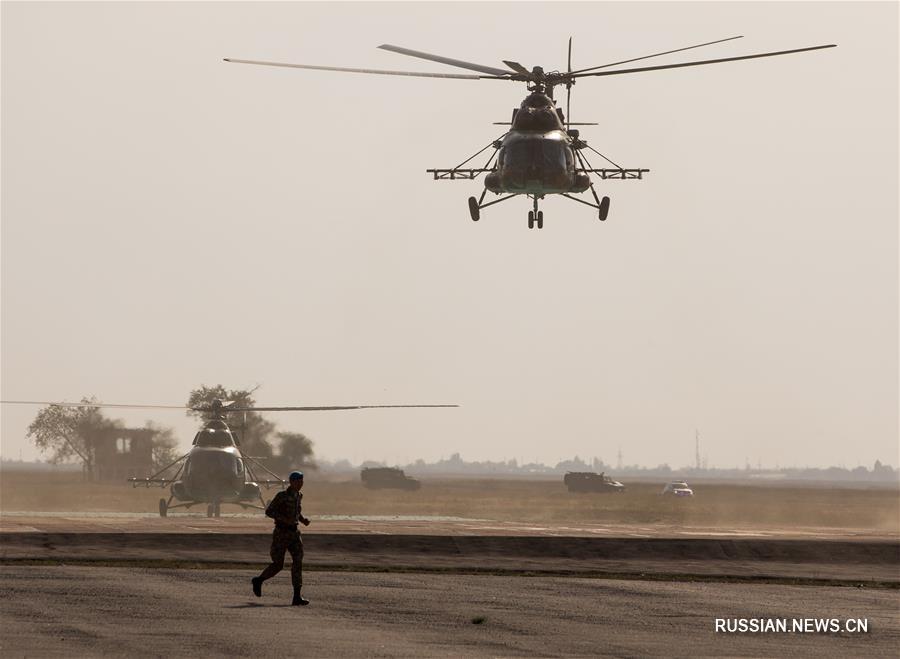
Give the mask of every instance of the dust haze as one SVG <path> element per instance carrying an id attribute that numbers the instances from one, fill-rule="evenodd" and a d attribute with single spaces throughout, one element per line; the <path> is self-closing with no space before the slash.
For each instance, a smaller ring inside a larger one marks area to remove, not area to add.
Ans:
<path id="1" fill-rule="evenodd" d="M 519 479 L 425 478 L 419 491 L 373 490 L 365 488 L 357 477 L 330 475 L 311 475 L 304 489 L 304 511 L 314 519 L 353 517 L 452 518 L 544 525 L 550 528 L 576 525 L 643 526 L 665 528 L 698 528 L 731 531 L 738 529 L 783 532 L 807 529 L 850 529 L 900 534 L 900 498 L 897 486 L 852 487 L 820 483 L 795 485 L 785 484 L 748 485 L 739 483 L 691 482 L 696 496 L 689 500 L 661 497 L 662 482 L 628 482 L 625 494 L 569 493 L 560 479 Z M 78 473 L 14 472 L 4 472 L 0 481 L 0 513 L 21 512 L 68 513 L 155 513 L 159 497 L 169 493 L 159 488 L 136 488 L 120 483 L 84 483 Z M 233 505 L 223 504 L 223 518 L 256 516 L 263 525 L 268 523 L 260 512 L 246 512 Z M 262 491 L 269 500 L 277 490 Z M 191 510 L 195 514 L 203 514 L 203 505 Z"/>

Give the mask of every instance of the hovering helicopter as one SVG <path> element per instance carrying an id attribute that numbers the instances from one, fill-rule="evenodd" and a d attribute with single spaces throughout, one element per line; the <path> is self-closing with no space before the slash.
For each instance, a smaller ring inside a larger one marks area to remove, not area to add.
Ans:
<path id="1" fill-rule="evenodd" d="M 572 38 L 568 43 L 567 71 L 546 71 L 539 66 L 528 69 L 517 61 L 504 60 L 505 69 L 473 63 L 386 44 L 377 48 L 397 53 L 475 71 L 483 75 L 416 72 L 321 66 L 226 58 L 226 62 L 317 70 L 417 77 L 525 82 L 529 94 L 513 112 L 510 122 L 495 122 L 510 127 L 508 131 L 456 167 L 425 170 L 437 180 L 458 179 L 473 180 L 485 173 L 484 188 L 479 198 L 469 197 L 468 202 L 471 219 L 478 222 L 482 209 L 523 194 L 533 200 L 533 209 L 528 214 L 528 227 L 543 228 L 543 211 L 539 210 L 539 201 L 549 194 L 559 195 L 595 209 L 601 221 L 607 220 L 610 204 L 609 196 L 600 198 L 594 186 L 592 174 L 603 180 L 640 180 L 650 169 L 622 167 L 589 145 L 572 126 L 598 125 L 594 123 L 572 123 L 569 116 L 571 89 L 578 79 L 703 65 L 797 53 L 835 47 L 833 44 L 723 58 L 644 67 L 599 71 L 597 70 L 743 38 L 737 36 L 572 71 Z M 466 164 L 489 148 L 495 149 L 481 168 L 465 168 Z M 566 87 L 566 110 L 557 107 L 552 93 L 557 86 Z M 594 168 L 586 157 L 585 150 L 600 156 L 613 167 Z M 591 190 L 594 203 L 573 196 Z M 487 191 L 503 197 L 484 203 Z"/>
<path id="2" fill-rule="evenodd" d="M 37 401 L 1 401 L 5 404 L 24 404 L 66 407 L 180 409 L 203 413 L 209 418 L 195 436 L 190 451 L 147 478 L 127 478 L 135 486 L 170 486 L 170 497 L 159 499 L 159 515 L 165 518 L 169 510 L 176 508 L 190 508 L 195 505 L 207 505 L 207 517 L 220 517 L 222 503 L 239 505 L 244 509 L 251 508 L 264 510 L 266 504 L 259 487 L 286 486 L 286 481 L 270 470 L 257 459 L 243 453 L 237 436 L 225 421 L 226 414 L 234 413 L 277 411 L 328 411 L 397 408 L 455 408 L 459 405 L 441 404 L 254 407 L 242 407 L 215 398 L 209 406 L 140 405 L 81 402 L 77 403 Z M 181 463 L 173 477 L 162 479 L 161 474 Z M 275 479 L 257 479 L 254 468 L 262 470 Z"/>

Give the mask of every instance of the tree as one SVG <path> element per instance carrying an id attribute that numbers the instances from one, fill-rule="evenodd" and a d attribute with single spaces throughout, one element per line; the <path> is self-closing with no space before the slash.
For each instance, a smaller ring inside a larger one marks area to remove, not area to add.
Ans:
<path id="1" fill-rule="evenodd" d="M 255 412 L 237 413 L 235 419 L 229 420 L 229 425 L 239 438 L 242 452 L 252 457 L 271 457 L 273 453 L 272 446 L 269 439 L 276 427 L 274 423 L 267 420 Z M 234 402 L 240 407 L 251 407 L 256 404 L 251 394 L 257 389 L 248 390 L 227 390 L 220 384 L 212 387 L 204 385 L 197 389 L 191 391 L 187 405 L 191 407 L 209 406 L 216 398 L 225 402 Z M 210 418 L 208 413 L 202 412 L 196 412 L 192 410 L 187 414 L 206 420 Z"/>
<path id="2" fill-rule="evenodd" d="M 153 431 L 152 444 L 152 459 L 154 472 L 158 471 L 175 461 L 178 456 L 177 449 L 177 441 L 174 435 L 174 429 L 170 427 L 163 427 L 151 421 L 145 423 L 145 429 Z"/>
<path id="3" fill-rule="evenodd" d="M 43 453 L 51 451 L 50 462 L 56 464 L 76 457 L 82 462 L 84 475 L 87 480 L 92 481 L 94 477 L 96 454 L 95 438 L 103 433 L 121 426 L 121 422 L 105 418 L 97 407 L 64 407 L 51 405 L 40 410 L 28 428 L 27 437 L 32 438 L 36 447 Z M 96 403 L 96 398 L 82 398 L 81 403 Z"/>
<path id="4" fill-rule="evenodd" d="M 300 468 L 310 470 L 315 470 L 319 468 L 314 461 L 312 441 L 302 433 L 290 432 L 280 432 L 276 434 L 279 439 L 279 447 L 278 466 L 284 470 Z"/>

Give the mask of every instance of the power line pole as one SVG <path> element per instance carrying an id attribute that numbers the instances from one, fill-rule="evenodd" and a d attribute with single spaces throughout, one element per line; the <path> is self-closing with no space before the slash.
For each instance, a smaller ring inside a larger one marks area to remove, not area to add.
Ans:
<path id="1" fill-rule="evenodd" d="M 700 445 L 700 441 L 699 430 L 695 429 L 695 454 L 696 469 L 699 471 L 701 468 Z"/>

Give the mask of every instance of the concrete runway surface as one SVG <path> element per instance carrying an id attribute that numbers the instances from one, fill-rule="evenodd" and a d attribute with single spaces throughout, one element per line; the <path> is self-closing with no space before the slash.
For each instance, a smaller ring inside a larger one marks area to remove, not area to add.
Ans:
<path id="1" fill-rule="evenodd" d="M 22 566 L 0 565 L 0 652 L 5 656 L 366 656 L 494 656 L 564 657 L 581 656 L 813 656 L 817 657 L 894 656 L 900 644 L 899 594 L 897 590 L 783 585 L 625 581 L 602 579 L 415 574 L 311 572 L 306 575 L 304 593 L 313 601 L 309 607 L 290 607 L 290 578 L 283 572 L 265 585 L 262 600 L 252 596 L 249 586 L 250 570 L 188 570 L 62 566 Z M 869 633 L 715 633 L 715 618 L 814 618 L 867 618 Z"/>
<path id="2" fill-rule="evenodd" d="M 288 569 L 266 584 L 262 600 L 252 596 L 248 580 L 266 564 L 271 525 L 257 516 L 173 516 L 165 520 L 153 515 L 4 512 L 0 517 L 0 655 L 5 657 L 84 656 L 490 656 L 570 657 L 575 656 L 893 656 L 900 647 L 900 546 L 897 535 L 836 529 L 721 528 L 572 525 L 529 525 L 446 517 L 359 517 L 316 519 L 305 533 L 305 595 L 314 602 L 308 607 L 291 607 Z M 715 618 L 868 619 L 869 633 L 715 633 Z"/>
<path id="3" fill-rule="evenodd" d="M 854 581 L 900 583 L 900 542 L 895 535 L 860 530 L 755 528 L 751 529 L 610 525 L 530 525 L 446 517 L 349 517 L 337 519 L 317 519 L 303 531 L 307 566 L 315 569 L 399 570 L 471 572 L 477 570 L 593 575 L 692 575 L 705 578 L 758 580 L 767 578 L 812 580 L 818 583 Z M 255 566 L 267 556 L 272 524 L 260 515 L 232 515 L 216 518 L 186 515 L 162 519 L 157 516 L 120 513 L 5 513 L 0 514 L 0 561 L 123 561 L 142 566 L 188 567 L 192 563 L 217 564 L 221 567 Z"/>
<path id="4" fill-rule="evenodd" d="M 641 538 L 761 538 L 827 540 L 848 540 L 867 539 L 899 541 L 896 533 L 854 528 L 850 529 L 828 527 L 761 525 L 731 527 L 663 524 L 581 523 L 527 523 L 433 515 L 348 515 L 344 516 L 312 516 L 313 524 L 304 530 L 305 534 L 325 533 L 330 534 L 350 533 L 365 534 L 467 536 L 543 536 Z M 166 518 L 160 518 L 156 513 L 2 511 L 0 515 L 0 532 L 44 532 L 83 533 L 106 532 L 141 533 L 266 533 L 271 531 L 271 521 L 259 513 L 225 513 L 219 518 L 208 518 L 202 513 L 172 513 Z"/>

